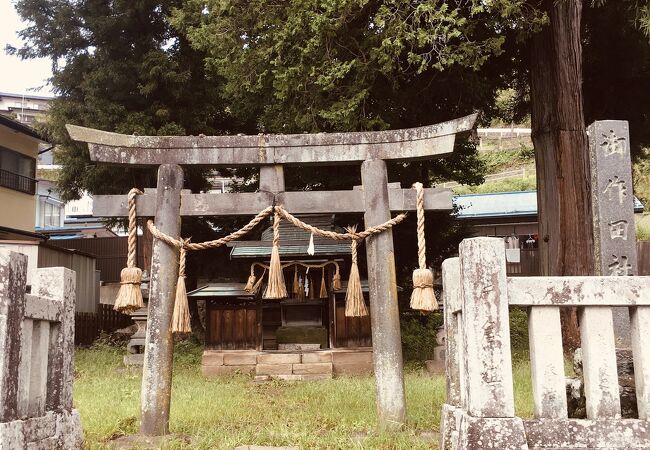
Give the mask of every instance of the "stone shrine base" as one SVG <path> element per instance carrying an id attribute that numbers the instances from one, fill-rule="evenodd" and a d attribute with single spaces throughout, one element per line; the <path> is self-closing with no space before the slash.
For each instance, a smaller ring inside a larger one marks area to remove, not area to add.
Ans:
<path id="1" fill-rule="evenodd" d="M 315 350 L 277 351 L 233 350 L 207 350 L 203 353 L 201 369 L 203 375 L 208 377 L 229 375 L 239 373 L 254 375 L 257 381 L 276 379 L 291 381 L 300 381 L 328 379 L 338 375 L 359 375 L 373 373 L 372 347 L 360 347 L 350 348 Z"/>
<path id="2" fill-rule="evenodd" d="M 76 409 L 70 412 L 64 411 L 48 411 L 42 416 L 0 423 L 0 449 L 71 449 L 82 449 L 83 435 L 79 415 Z"/>

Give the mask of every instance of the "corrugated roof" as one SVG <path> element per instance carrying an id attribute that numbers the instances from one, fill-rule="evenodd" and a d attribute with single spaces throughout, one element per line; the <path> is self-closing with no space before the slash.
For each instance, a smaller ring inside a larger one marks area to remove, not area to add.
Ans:
<path id="1" fill-rule="evenodd" d="M 537 198 L 536 191 L 523 191 L 479 194 L 461 195 L 453 197 L 453 204 L 459 209 L 456 217 L 460 219 L 527 216 L 537 216 Z M 634 196 L 634 212 L 642 212 L 644 208 L 643 204 Z"/>
<path id="2" fill-rule="evenodd" d="M 280 225 L 280 255 L 284 257 L 293 257 L 308 256 L 307 251 L 309 245 L 310 233 L 294 226 L 283 220 Z M 273 231 L 271 226 L 262 232 L 261 241 L 235 241 L 228 245 L 233 247 L 231 251 L 231 258 L 269 258 L 271 254 Z M 314 235 L 315 256 L 349 255 L 351 250 L 351 243 L 347 241 L 336 241 Z M 312 216 L 300 216 L 301 220 L 320 229 L 343 233 L 343 229 L 332 224 L 333 215 L 316 215 Z"/>
<path id="3" fill-rule="evenodd" d="M 269 241 L 238 241 L 231 251 L 231 258 L 270 258 L 273 244 Z M 317 240 L 315 238 L 314 243 L 315 252 L 314 257 L 320 256 L 349 255 L 351 251 L 351 245 L 349 241 Z M 297 241 L 285 242 L 280 244 L 280 255 L 283 257 L 291 257 L 308 256 L 307 252 L 309 241 Z"/>
<path id="4" fill-rule="evenodd" d="M 188 293 L 188 297 L 245 297 L 254 298 L 256 294 L 252 294 L 244 290 L 245 283 L 210 283 L 210 284 L 203 286 Z"/>
<path id="5" fill-rule="evenodd" d="M 280 224 L 280 242 L 284 241 L 309 240 L 310 236 L 309 232 L 296 227 L 290 223 L 283 220 Z M 343 228 L 334 226 L 332 222 L 333 216 L 331 215 L 314 215 L 312 216 L 302 215 L 298 217 L 304 222 L 323 230 L 340 232 L 344 232 Z M 268 227 L 262 232 L 261 239 L 263 241 L 272 241 L 273 235 L 273 231 L 272 227 Z"/>

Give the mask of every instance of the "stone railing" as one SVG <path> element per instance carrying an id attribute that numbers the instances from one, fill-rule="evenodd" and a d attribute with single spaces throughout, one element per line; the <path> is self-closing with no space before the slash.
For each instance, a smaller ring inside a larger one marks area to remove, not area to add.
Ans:
<path id="1" fill-rule="evenodd" d="M 21 449 L 25 448 L 52 449 L 71 449 L 82 448 L 82 435 L 79 416 L 72 404 L 74 332 L 75 279 L 73 271 L 63 268 L 36 269 L 30 294 L 26 294 L 27 256 L 3 250 L 0 254 L 0 449 Z"/>
<path id="2" fill-rule="evenodd" d="M 650 447 L 650 348 L 645 341 L 650 334 L 650 277 L 548 277 L 508 278 L 506 274 L 505 247 L 502 238 L 474 238 L 462 241 L 458 258 L 447 259 L 443 264 L 447 362 L 447 403 L 443 407 L 441 435 L 443 449 L 569 449 L 580 448 L 637 449 Z M 528 316 L 534 419 L 523 419 L 515 415 L 509 322 L 509 306 L 528 307 Z M 560 321 L 560 308 L 577 307 L 582 345 L 586 419 L 568 418 L 564 365 Z M 611 306 L 629 307 L 638 413 L 638 419 L 621 419 L 621 413 Z"/>

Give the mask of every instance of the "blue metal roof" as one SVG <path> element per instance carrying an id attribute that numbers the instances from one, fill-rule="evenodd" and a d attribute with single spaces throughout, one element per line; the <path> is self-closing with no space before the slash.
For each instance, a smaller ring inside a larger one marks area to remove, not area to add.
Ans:
<path id="1" fill-rule="evenodd" d="M 515 192 L 507 192 L 480 194 L 458 195 L 453 198 L 453 204 L 458 208 L 457 217 L 461 219 L 483 218 L 506 217 L 537 216 L 537 200 L 536 191 L 517 191 Z M 638 213 L 644 210 L 643 204 L 634 196 L 634 211 Z"/>

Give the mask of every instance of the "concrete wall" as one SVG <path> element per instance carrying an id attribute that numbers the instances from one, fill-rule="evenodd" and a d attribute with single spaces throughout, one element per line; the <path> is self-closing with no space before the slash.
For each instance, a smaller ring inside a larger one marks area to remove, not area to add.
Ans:
<path id="1" fill-rule="evenodd" d="M 2 210 L 2 214 L 0 214 L 0 226 L 8 227 L 33 232 L 35 227 L 35 221 L 36 207 L 35 196 L 2 187 L 0 187 L 0 203 Z M 34 138 L 14 131 L 4 126 L 0 126 L 0 146 L 4 147 L 36 159 L 38 154 L 38 147 L 39 141 Z"/>

